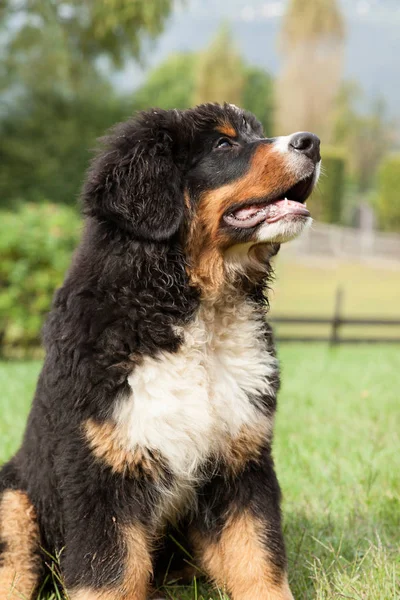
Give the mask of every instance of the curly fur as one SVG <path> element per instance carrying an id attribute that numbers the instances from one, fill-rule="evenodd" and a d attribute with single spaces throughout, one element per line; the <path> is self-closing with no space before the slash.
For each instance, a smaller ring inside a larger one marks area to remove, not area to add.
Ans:
<path id="1" fill-rule="evenodd" d="M 265 321 L 265 287 L 271 272 L 270 259 L 280 248 L 272 238 L 260 246 L 255 231 L 227 230 L 220 217 L 246 188 L 257 168 L 257 194 L 292 186 L 295 178 L 286 157 L 277 153 L 266 171 L 274 140 L 263 139 L 261 126 L 252 115 L 229 105 L 205 105 L 186 111 L 148 110 L 110 132 L 87 174 L 82 196 L 86 230 L 61 288 L 57 291 L 43 334 L 46 355 L 21 448 L 0 472 L 0 499 L 15 490 L 31 503 L 39 533 L 36 545 L 23 544 L 36 557 L 42 551 L 61 555 L 61 572 L 71 598 L 145 600 L 151 581 L 156 582 L 168 550 L 167 532 L 177 524 L 211 578 L 228 587 L 234 600 L 250 600 L 244 581 L 249 580 L 249 589 L 259 589 L 260 599 L 291 598 L 286 581 L 286 562 L 280 522 L 279 491 L 271 455 L 272 430 L 279 376 L 270 328 Z M 5 525 L 4 509 L 0 514 L 0 590 L 4 579 L 4 563 L 9 577 L 9 529 Z M 239 560 L 241 539 L 250 561 L 253 547 L 257 554 L 257 571 L 241 561 L 240 586 L 229 557 Z M 240 148 L 233 154 L 215 149 L 221 134 L 236 135 Z M 204 547 L 209 541 L 222 566 L 219 575 L 209 565 Z M 41 565 L 33 575 L 38 587 L 44 574 Z M 265 574 L 259 581 L 251 581 L 265 564 Z M 235 548 L 224 548 L 220 540 L 233 540 Z M 24 567 L 15 563 L 16 575 Z"/>

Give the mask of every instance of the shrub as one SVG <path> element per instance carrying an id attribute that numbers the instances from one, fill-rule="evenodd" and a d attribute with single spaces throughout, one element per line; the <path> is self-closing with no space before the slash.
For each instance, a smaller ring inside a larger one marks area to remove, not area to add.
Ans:
<path id="1" fill-rule="evenodd" d="M 379 170 L 378 181 L 378 192 L 377 205 L 379 221 L 380 226 L 385 230 L 400 231 L 400 154 L 393 154 L 384 159 Z"/>
<path id="2" fill-rule="evenodd" d="M 73 208 L 60 205 L 44 204 L 21 204 L 16 212 L 0 212 L 0 322 L 1 352 L 7 355 L 19 355 L 28 354 L 40 345 L 40 332 L 44 316 L 49 310 L 54 290 L 60 285 L 80 235 L 80 217 Z"/>
<path id="3" fill-rule="evenodd" d="M 317 220 L 329 223 L 340 223 L 342 216 L 342 209 L 345 185 L 346 163 L 346 158 L 343 151 L 336 148 L 322 147 L 322 171 L 318 186 L 308 204 L 310 205 L 313 217 Z"/>

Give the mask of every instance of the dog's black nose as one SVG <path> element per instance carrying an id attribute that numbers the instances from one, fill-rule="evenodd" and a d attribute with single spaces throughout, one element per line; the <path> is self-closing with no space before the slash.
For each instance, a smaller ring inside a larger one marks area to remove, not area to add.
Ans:
<path id="1" fill-rule="evenodd" d="M 307 132 L 301 132 L 293 135 L 289 143 L 289 147 L 304 154 L 312 160 L 315 164 L 319 162 L 321 158 L 320 153 L 320 139 L 315 135 L 311 133 Z"/>

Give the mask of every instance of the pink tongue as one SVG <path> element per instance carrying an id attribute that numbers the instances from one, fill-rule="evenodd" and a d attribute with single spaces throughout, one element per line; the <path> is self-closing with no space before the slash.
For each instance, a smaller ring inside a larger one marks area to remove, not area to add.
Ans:
<path id="1" fill-rule="evenodd" d="M 246 207 L 224 217 L 225 221 L 236 227 L 245 228 L 251 228 L 263 222 L 270 223 L 278 221 L 288 215 L 298 215 L 309 216 L 310 213 L 304 205 L 298 202 L 285 199 L 281 199 L 267 205 L 255 205 Z"/>
<path id="2" fill-rule="evenodd" d="M 302 215 L 309 216 L 309 212 L 305 205 L 295 201 L 285 199 L 276 201 L 268 206 L 266 222 L 271 223 L 279 220 L 285 216 L 290 214 L 295 215 Z"/>

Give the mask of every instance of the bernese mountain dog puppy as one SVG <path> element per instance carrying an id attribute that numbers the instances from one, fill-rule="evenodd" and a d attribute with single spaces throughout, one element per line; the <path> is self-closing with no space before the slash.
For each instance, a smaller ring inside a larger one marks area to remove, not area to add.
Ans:
<path id="1" fill-rule="evenodd" d="M 270 260 L 282 243 L 295 237 L 312 222 L 305 203 L 318 178 L 320 167 L 319 139 L 306 132 L 270 139 L 264 137 L 261 125 L 253 115 L 232 105 L 208 104 L 184 111 L 149 110 L 116 127 L 103 141 L 103 148 L 89 170 L 83 191 L 84 233 L 63 285 L 57 292 L 43 333 L 46 355 L 21 448 L 0 472 L 0 597 L 33 599 L 44 578 L 50 555 L 59 557 L 61 576 L 70 600 L 144 600 L 154 593 L 172 531 L 178 531 L 202 572 L 234 600 L 290 600 L 280 509 L 280 490 L 274 470 L 271 448 L 279 373 L 271 330 L 266 320 L 266 290 L 271 271 Z"/>

